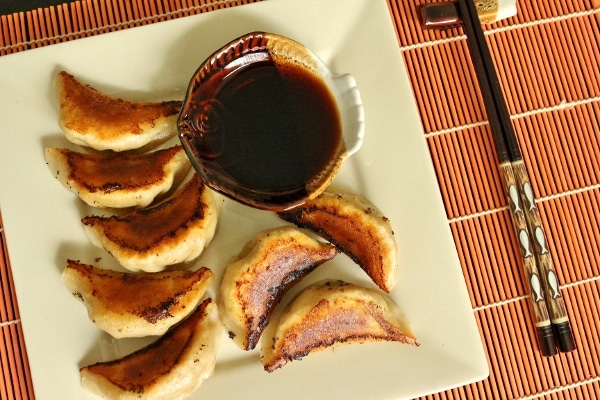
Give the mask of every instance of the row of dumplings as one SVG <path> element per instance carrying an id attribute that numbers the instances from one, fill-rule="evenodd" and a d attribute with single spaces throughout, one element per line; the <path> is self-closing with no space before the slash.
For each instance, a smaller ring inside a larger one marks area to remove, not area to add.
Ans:
<path id="1" fill-rule="evenodd" d="M 81 369 L 82 383 L 90 391 L 114 398 L 132 390 L 142 390 L 145 395 L 160 395 L 166 398 L 184 398 L 192 392 L 213 372 L 219 342 L 224 326 L 230 338 L 243 350 L 253 350 L 262 338 L 261 357 L 265 370 L 271 372 L 288 362 L 334 344 L 382 340 L 417 344 L 397 306 L 383 293 L 391 291 L 397 279 L 397 249 L 390 223 L 368 200 L 353 194 L 329 191 L 299 207 L 279 214 L 280 219 L 294 224 L 259 232 L 225 268 L 216 303 L 210 299 L 202 300 L 213 279 L 213 272 L 204 266 L 196 270 L 169 270 L 169 266 L 195 260 L 214 237 L 221 209 L 211 191 L 195 173 L 188 180 L 190 164 L 181 146 L 141 153 L 169 138 L 178 108 L 178 102 L 152 103 L 133 103 L 101 94 L 63 71 L 57 77 L 61 127 L 71 142 L 95 149 L 85 153 L 55 148 L 46 148 L 46 161 L 57 179 L 89 205 L 110 210 L 117 208 L 126 210 L 110 217 L 88 216 L 81 221 L 92 243 L 107 250 L 125 268 L 133 273 L 110 271 L 69 259 L 61 279 L 67 288 L 86 305 L 90 319 L 100 328 L 115 337 L 161 336 L 155 343 L 116 362 L 94 364 Z M 308 287 L 286 308 L 277 321 L 270 322 L 273 311 L 285 293 L 297 282 L 342 251 L 356 262 L 381 290 L 367 289 L 336 280 L 328 280 Z M 146 373 L 128 374 L 157 354 L 167 354 L 187 354 L 177 359 L 190 361 L 202 355 L 201 365 L 174 366 L 169 370 L 193 375 L 183 387 L 169 373 L 156 377 L 164 368 L 143 368 Z M 297 228 L 306 228 L 328 241 L 316 240 Z M 335 319 L 335 315 L 352 320 L 354 324 Z M 192 346 L 177 347 L 181 339 Z M 310 338 L 302 333 L 313 332 Z"/>
<path id="2" fill-rule="evenodd" d="M 51 172 L 60 183 L 89 205 L 113 216 L 88 215 L 82 219 L 84 230 L 92 243 L 110 253 L 127 272 L 104 269 L 75 260 L 68 260 L 60 279 L 73 295 L 85 304 L 91 322 L 115 338 L 159 336 L 152 344 L 118 360 L 96 363 L 80 368 L 82 387 L 105 398 L 154 398 L 175 399 L 188 397 L 213 373 L 223 330 L 216 303 L 205 294 L 213 279 L 213 271 L 204 267 L 194 270 L 169 270 L 169 266 L 195 260 L 214 237 L 219 216 L 219 210 L 213 194 L 195 174 L 190 174 L 191 165 L 180 145 L 159 150 L 154 149 L 172 137 L 181 102 L 146 103 L 132 102 L 105 95 L 80 82 L 67 72 L 60 71 L 55 82 L 59 106 L 59 124 L 69 142 L 82 146 L 81 152 L 65 148 L 45 148 L 45 158 Z"/>

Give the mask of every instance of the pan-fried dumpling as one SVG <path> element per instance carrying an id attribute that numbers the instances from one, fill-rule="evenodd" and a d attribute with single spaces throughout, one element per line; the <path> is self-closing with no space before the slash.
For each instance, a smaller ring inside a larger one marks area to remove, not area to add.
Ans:
<path id="1" fill-rule="evenodd" d="M 396 284 L 397 278 L 398 261 L 397 246 L 393 230 L 390 222 L 375 205 L 360 195 L 348 193 L 332 191 L 328 189 L 317 197 L 289 210 L 279 213 L 281 218 L 302 228 L 309 229 L 332 243 L 357 263 L 382 290 L 390 292 Z"/>
<path id="2" fill-rule="evenodd" d="M 265 331 L 262 339 L 261 360 L 266 371 L 271 372 L 294 360 L 298 360 L 313 352 L 339 344 L 384 341 L 392 341 L 409 344 L 417 344 L 415 338 L 404 321 L 397 306 L 383 293 L 377 290 L 360 287 L 342 281 L 328 280 L 310 286 L 303 290 L 287 308 L 277 321 L 272 321 Z"/>
<path id="3" fill-rule="evenodd" d="M 59 125 L 64 132 L 67 139 L 75 144 L 86 146 L 99 150 L 123 151 L 127 150 L 138 149 L 151 144 L 161 143 L 174 136 L 176 132 L 176 122 L 182 103 L 181 101 L 153 102 L 134 102 L 106 95 L 87 85 L 82 84 L 74 76 L 62 70 L 58 75 L 55 83 L 59 106 Z"/>
<path id="4" fill-rule="evenodd" d="M 116 338 L 154 336 L 162 335 L 172 326 L 188 316 L 200 302 L 212 280 L 213 274 L 210 269 L 203 267 L 195 271 L 176 271 L 151 274 L 144 273 L 140 274 L 118 272 L 99 268 L 69 259 L 61 277 L 63 284 L 70 290 L 72 294 L 83 302 L 87 309 L 89 317 L 98 327 Z"/>
<path id="5" fill-rule="evenodd" d="M 207 299 L 186 319 L 150 345 L 121 359 L 93 364 L 80 369 L 81 383 L 86 390 L 106 398 L 127 400 L 132 399 L 176 400 L 188 397 L 214 372 L 217 353 L 222 335 L 222 327 L 219 320 L 217 308 L 211 299 Z"/>
<path id="6" fill-rule="evenodd" d="M 218 210 L 212 191 L 195 175 L 180 189 L 170 197 L 157 204 L 145 209 L 140 209 L 124 215 L 107 217 L 97 216 L 88 216 L 82 219 L 85 231 L 93 244 L 106 250 L 115 257 L 122 266 L 131 271 L 158 272 L 171 265 L 191 261 L 197 258 L 213 238 L 217 226 Z"/>
<path id="7" fill-rule="evenodd" d="M 167 192 L 178 185 L 191 168 L 191 164 L 187 158 L 182 146 L 176 146 L 140 155 L 118 153 L 98 154 L 87 154 L 66 149 L 52 148 L 45 148 L 46 161 L 52 173 L 62 185 L 76 194 L 90 206 L 104 208 L 146 207 L 158 196 Z"/>
<path id="8" fill-rule="evenodd" d="M 275 306 L 289 288 L 323 263 L 333 258 L 339 252 L 335 247 L 327 243 L 319 242 L 292 226 L 287 226 L 262 231 L 249 241 L 240 253 L 226 268 L 222 278 L 219 303 L 221 317 L 229 335 L 239 347 L 245 350 L 253 349 L 257 344 Z"/>

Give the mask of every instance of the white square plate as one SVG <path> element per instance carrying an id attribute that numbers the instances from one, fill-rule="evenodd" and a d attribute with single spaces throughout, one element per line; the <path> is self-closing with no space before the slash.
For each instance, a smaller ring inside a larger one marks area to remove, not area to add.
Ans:
<path id="1" fill-rule="evenodd" d="M 406 72 L 385 0 L 279 0 L 241 6 L 49 46 L 0 58 L 0 200 L 36 395 L 41 399 L 75 399 L 94 398 L 80 389 L 78 367 L 119 356 L 141 344 L 135 340 L 112 341 L 89 321 L 84 307 L 59 282 L 67 257 L 106 267 L 115 262 L 105 251 L 91 247 L 79 219 L 92 211 L 54 180 L 43 159 L 44 146 L 69 146 L 57 125 L 57 105 L 52 85 L 55 74 L 62 68 L 102 91 L 136 100 L 181 99 L 189 79 L 199 64 L 216 49 L 240 35 L 255 30 L 271 31 L 298 40 L 318 54 L 334 71 L 355 75 L 365 104 L 366 136 L 362 150 L 347 161 L 334 184 L 346 190 L 359 192 L 376 204 L 392 221 L 400 252 L 400 280 L 390 296 L 403 310 L 421 345 L 416 347 L 391 342 L 342 346 L 305 357 L 271 374 L 264 372 L 257 351 L 242 352 L 224 335 L 214 376 L 207 380 L 192 397 L 206 399 L 370 399 L 395 399 L 417 397 L 486 378 L 488 367 Z M 260 229 L 282 224 L 273 214 L 252 210 L 229 201 L 225 204 L 218 234 L 197 264 L 212 267 L 219 279 L 221 267 Z M 341 255 L 302 281 L 302 286 L 323 278 L 338 278 L 373 287 L 360 268 Z"/>

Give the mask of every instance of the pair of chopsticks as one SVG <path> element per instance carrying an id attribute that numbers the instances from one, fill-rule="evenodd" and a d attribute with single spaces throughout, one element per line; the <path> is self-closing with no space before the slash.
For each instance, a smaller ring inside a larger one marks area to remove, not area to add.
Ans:
<path id="1" fill-rule="evenodd" d="M 520 247 L 525 275 L 530 289 L 530 298 L 535 320 L 536 335 L 541 353 L 545 356 L 553 356 L 559 352 L 572 352 L 576 347 L 565 305 L 559 286 L 551 255 L 547 246 L 546 238 L 528 175 L 493 62 L 473 0 L 457 0 L 457 6 L 467 38 L 468 46 L 482 93 L 499 160 L 500 168 L 503 176 L 511 214 L 511 218 Z"/>

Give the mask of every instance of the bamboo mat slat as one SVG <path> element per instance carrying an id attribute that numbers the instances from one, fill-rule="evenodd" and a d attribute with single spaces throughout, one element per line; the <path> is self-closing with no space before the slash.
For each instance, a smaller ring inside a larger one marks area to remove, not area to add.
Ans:
<path id="1" fill-rule="evenodd" d="M 518 1 L 518 15 L 484 28 L 531 180 L 553 257 L 578 346 L 577 351 L 545 359 L 537 352 L 517 241 L 512 228 L 488 120 L 462 28 L 441 31 L 423 30 L 418 24 L 416 6 L 433 0 L 387 0 L 398 38 L 398 48 L 406 63 L 453 237 L 490 367 L 489 379 L 425 397 L 422 399 L 596 399 L 600 388 L 600 195 L 600 0 Z M 70 40 L 258 1 L 192 0 L 86 0 L 0 17 L 0 56 Z M 0 310 L 0 363 L 3 373 L 0 382 L 0 399 L 34 398 L 8 259 L 3 257 L 0 266 L 2 306 Z"/>
<path id="2" fill-rule="evenodd" d="M 5 234 L 2 227 L 2 220 L 0 215 L 0 247 L 1 251 L 0 258 L 0 295 L 1 299 L 0 308 L 0 366 L 3 374 L 0 380 L 0 399 L 26 399 L 33 398 L 33 388 L 29 371 L 29 367 L 16 296 L 6 247 Z"/>

